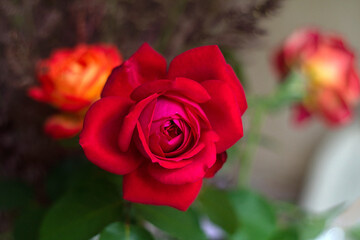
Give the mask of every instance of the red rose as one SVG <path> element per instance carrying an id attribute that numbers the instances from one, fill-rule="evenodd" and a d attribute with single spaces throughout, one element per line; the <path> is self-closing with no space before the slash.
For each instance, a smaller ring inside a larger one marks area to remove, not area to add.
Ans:
<path id="1" fill-rule="evenodd" d="M 76 135 L 82 129 L 83 116 L 87 109 L 95 100 L 99 99 L 103 87 L 113 68 L 121 64 L 123 58 L 115 46 L 102 44 L 92 45 L 81 44 L 72 49 L 56 49 L 49 58 L 40 61 L 37 65 L 37 76 L 41 84 L 41 87 L 33 87 L 29 89 L 29 96 L 38 101 L 45 102 L 63 111 L 62 113 L 50 117 L 46 122 L 44 128 L 45 132 L 54 138 L 64 138 Z"/>
<path id="2" fill-rule="evenodd" d="M 241 118 L 247 106 L 243 89 L 232 69 L 226 62 L 217 46 L 205 46 L 190 50 L 174 58 L 167 71 L 166 60 L 145 43 L 133 56 L 112 72 L 102 92 L 102 98 L 92 105 L 86 115 L 82 132 L 80 136 L 80 143 L 88 159 L 100 167 L 112 173 L 124 175 L 123 184 L 123 196 L 126 200 L 145 204 L 166 205 L 185 211 L 198 195 L 204 177 L 212 177 L 222 166 L 226 159 L 226 150 L 243 136 L 242 122 Z"/>
<path id="3" fill-rule="evenodd" d="M 295 117 L 297 121 L 302 121 L 309 118 L 313 114 L 318 115 L 331 125 L 339 125 L 348 122 L 351 118 L 351 110 L 359 98 L 360 90 L 359 79 L 355 67 L 354 54 L 339 36 L 325 35 L 314 29 L 305 29 L 297 31 L 287 39 L 275 56 L 275 68 L 279 74 L 281 79 L 285 79 L 288 73 L 293 70 L 301 72 L 305 80 L 306 93 L 303 99 L 295 109 Z"/>

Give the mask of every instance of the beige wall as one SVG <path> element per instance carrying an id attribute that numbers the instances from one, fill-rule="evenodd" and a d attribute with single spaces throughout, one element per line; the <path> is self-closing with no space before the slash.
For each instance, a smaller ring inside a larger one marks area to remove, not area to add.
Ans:
<path id="1" fill-rule="evenodd" d="M 248 78 L 251 93 L 264 94 L 269 93 L 275 86 L 276 80 L 273 72 L 269 64 L 269 59 L 274 48 L 288 35 L 295 29 L 304 26 L 316 26 L 327 31 L 333 31 L 342 34 L 355 51 L 360 53 L 360 0 L 286 0 L 281 11 L 263 23 L 264 28 L 268 30 L 268 34 L 262 39 L 258 47 L 246 51 L 242 57 L 245 65 L 245 72 Z M 269 116 L 263 126 L 263 133 L 266 137 L 270 137 L 272 143 L 270 147 L 262 147 L 258 150 L 254 164 L 252 179 L 252 186 L 272 197 L 290 200 L 296 200 L 301 192 L 302 184 L 313 153 L 321 140 L 325 138 L 330 130 L 315 120 L 303 127 L 296 127 L 290 121 L 290 110 L 286 109 Z"/>

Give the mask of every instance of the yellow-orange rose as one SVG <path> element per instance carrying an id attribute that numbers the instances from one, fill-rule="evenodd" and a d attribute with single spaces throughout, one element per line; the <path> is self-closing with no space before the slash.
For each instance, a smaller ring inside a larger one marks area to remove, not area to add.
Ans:
<path id="1" fill-rule="evenodd" d="M 46 121 L 44 129 L 46 133 L 55 138 L 64 138 L 74 136 L 81 130 L 82 126 L 83 116 L 90 104 L 99 98 L 104 85 L 113 68 L 122 63 L 122 57 L 116 47 L 104 44 L 90 45 L 81 44 L 72 49 L 65 48 L 55 50 L 49 58 L 40 61 L 37 66 L 37 76 L 42 86 L 30 88 L 28 92 L 30 97 L 38 101 L 47 103 L 61 110 L 63 113 L 51 117 Z"/>
<path id="2" fill-rule="evenodd" d="M 302 101 L 298 103 L 295 109 L 295 117 L 296 121 L 301 122 L 313 115 L 317 115 L 330 125 L 340 125 L 349 122 L 352 116 L 352 110 L 360 97 L 360 83 L 356 68 L 354 53 L 343 39 L 339 36 L 324 34 L 315 29 L 302 29 L 297 31 L 288 38 L 281 47 L 275 56 L 275 67 L 282 81 L 286 79 L 288 74 L 294 70 L 300 72 L 303 76 L 304 83 L 306 90 Z"/>

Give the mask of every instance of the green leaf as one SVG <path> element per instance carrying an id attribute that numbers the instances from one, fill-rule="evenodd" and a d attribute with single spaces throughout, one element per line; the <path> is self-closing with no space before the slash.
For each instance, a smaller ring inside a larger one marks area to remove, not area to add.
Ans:
<path id="1" fill-rule="evenodd" d="M 64 159 L 55 167 L 51 170 L 48 178 L 45 185 L 48 196 L 53 200 L 55 200 L 62 196 L 65 192 L 66 193 L 74 178 L 78 178 L 79 175 L 82 175 L 83 170 L 88 168 L 87 165 L 88 160 L 84 160 L 83 158 L 79 157 L 75 157 L 69 158 Z"/>
<path id="2" fill-rule="evenodd" d="M 277 231 L 272 237 L 271 240 L 299 240 L 303 238 L 300 238 L 298 232 L 296 228 L 287 228 L 289 229 L 285 229 Z"/>
<path id="3" fill-rule="evenodd" d="M 138 216 L 142 216 L 143 218 L 162 230 L 177 238 L 187 240 L 202 240 L 206 239 L 206 238 L 199 225 L 198 220 L 194 212 L 190 209 L 185 212 L 180 211 L 169 207 L 144 205 L 137 204 L 135 205 L 136 211 Z"/>
<path id="4" fill-rule="evenodd" d="M 211 221 L 222 228 L 227 232 L 231 234 L 235 232 L 237 228 L 238 224 L 237 217 L 234 208 L 229 199 L 226 191 L 213 188 L 206 188 L 198 198 L 204 210 L 205 214 L 207 214 Z"/>
<path id="5" fill-rule="evenodd" d="M 38 240 L 39 236 L 39 230 L 45 211 L 46 210 L 37 206 L 33 206 L 33 207 L 28 209 L 21 214 L 16 220 L 13 234 L 15 240 Z"/>
<path id="6" fill-rule="evenodd" d="M 246 232 L 241 229 L 237 229 L 239 230 L 228 239 L 231 240 L 249 240 L 249 238 Z"/>
<path id="7" fill-rule="evenodd" d="M 265 103 L 269 108 L 273 109 L 277 109 L 283 106 L 285 106 L 291 104 L 295 102 L 301 101 L 306 93 L 306 80 L 301 72 L 293 71 L 287 75 L 285 80 L 280 84 L 275 93 L 270 99 L 266 99 Z"/>
<path id="8" fill-rule="evenodd" d="M 352 240 L 360 240 L 360 225 L 358 225 L 353 227 L 349 229 L 348 229 L 346 234 L 348 238 L 349 237 Z"/>
<path id="9" fill-rule="evenodd" d="M 326 226 L 327 218 L 320 216 L 308 216 L 300 223 L 299 227 L 300 235 L 301 239 L 306 240 L 314 239 L 322 233 Z"/>
<path id="10" fill-rule="evenodd" d="M 73 190 L 77 191 L 77 188 L 82 186 L 89 185 L 88 182 L 91 181 L 96 184 L 97 179 L 107 180 L 115 184 L 120 188 L 122 187 L 122 176 L 109 173 L 97 167 L 86 159 L 84 155 L 76 155 L 69 158 L 67 158 L 60 162 L 56 167 L 52 169 L 46 182 L 46 188 L 48 196 L 53 200 L 57 199 L 66 193 Z"/>
<path id="11" fill-rule="evenodd" d="M 9 180 L 5 181 L 0 181 L 0 210 L 12 210 L 16 208 L 24 207 L 25 206 L 32 200 L 33 196 L 32 190 L 26 185 L 24 183 L 17 181 L 12 181 Z"/>
<path id="12" fill-rule="evenodd" d="M 340 204 L 326 211 L 319 214 L 317 214 L 305 213 L 304 217 L 301 219 L 299 219 L 299 223 L 298 225 L 300 236 L 301 239 L 308 240 L 313 239 L 319 236 L 326 228 L 328 223 L 341 213 L 344 208 L 344 204 Z"/>
<path id="13" fill-rule="evenodd" d="M 106 226 L 110 223 L 115 221 L 121 215 L 121 206 L 122 200 L 116 188 L 108 182 L 99 179 L 96 181 L 89 181 L 88 184 L 82 187 L 78 186 L 77 190 L 74 189 L 58 201 L 49 211 L 46 215 L 40 230 L 40 240 L 87 240 L 97 234 Z"/>
<path id="14" fill-rule="evenodd" d="M 122 239 L 127 240 L 152 240 L 154 239 L 150 233 L 148 231 L 141 227 L 133 225 L 126 225 L 125 223 L 121 222 L 116 222 L 114 223 L 113 223 L 108 226 L 101 232 L 99 240 L 118 240 Z"/>
<path id="15" fill-rule="evenodd" d="M 246 190 L 236 190 L 238 191 L 229 192 L 230 199 L 234 207 L 235 207 L 236 213 L 240 221 L 240 228 L 243 233 L 247 237 L 243 239 L 254 240 L 264 240 L 269 239 L 276 229 L 276 218 L 274 210 L 270 204 L 266 199 L 250 191 Z"/>

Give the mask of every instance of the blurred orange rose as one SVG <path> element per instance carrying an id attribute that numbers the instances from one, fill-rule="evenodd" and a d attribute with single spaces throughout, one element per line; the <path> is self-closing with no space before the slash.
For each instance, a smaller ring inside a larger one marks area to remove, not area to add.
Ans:
<path id="1" fill-rule="evenodd" d="M 99 98 L 104 85 L 113 68 L 122 63 L 122 57 L 115 46 L 101 44 L 93 45 L 89 45 L 81 44 L 72 49 L 58 49 L 53 52 L 50 58 L 42 60 L 38 63 L 36 71 L 38 79 L 41 83 L 41 87 L 33 87 L 29 89 L 28 93 L 30 97 L 36 100 L 50 104 L 62 111 L 62 113 L 51 117 L 46 121 L 44 128 L 46 133 L 55 138 L 65 138 L 75 136 L 82 128 L 83 116 L 90 104 Z"/>
<path id="2" fill-rule="evenodd" d="M 360 89 L 359 79 L 355 67 L 354 55 L 341 37 L 332 35 L 324 35 L 314 29 L 302 29 L 294 33 L 288 38 L 275 55 L 275 67 L 280 76 L 280 79 L 285 80 L 290 72 L 295 71 L 299 71 L 305 80 L 305 94 L 302 100 L 295 109 L 295 117 L 298 122 L 308 119 L 311 115 L 315 114 L 321 117 L 331 125 L 339 125 L 347 122 L 352 118 L 351 110 L 359 99 Z"/>

